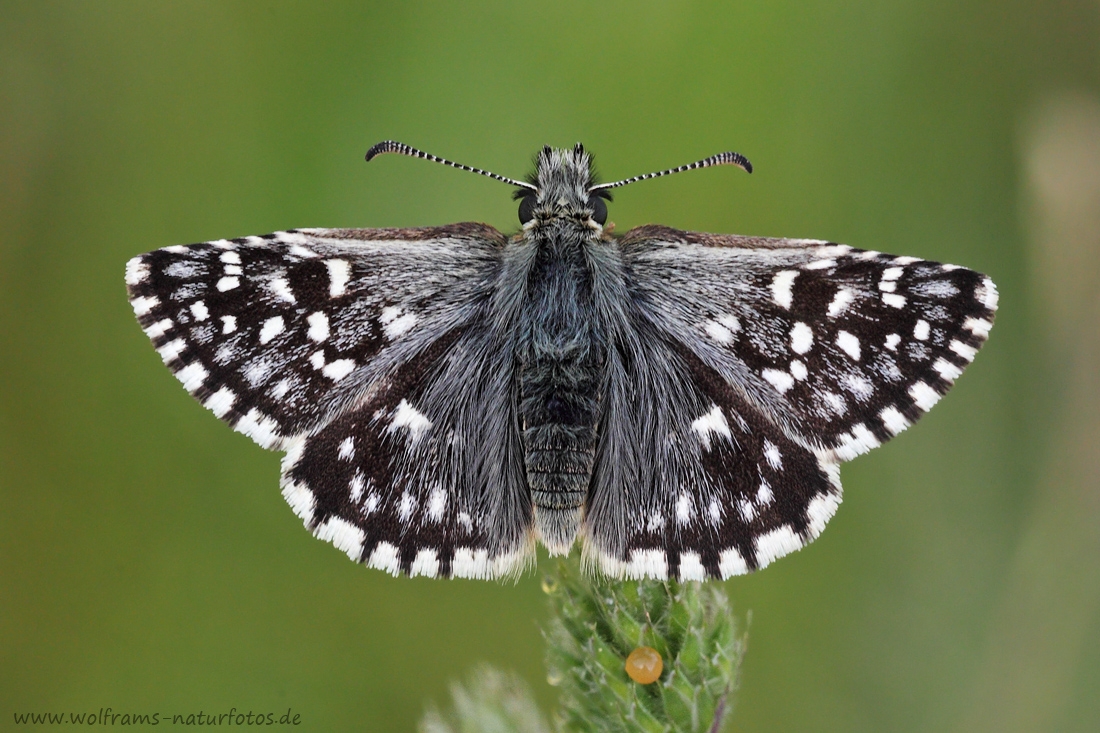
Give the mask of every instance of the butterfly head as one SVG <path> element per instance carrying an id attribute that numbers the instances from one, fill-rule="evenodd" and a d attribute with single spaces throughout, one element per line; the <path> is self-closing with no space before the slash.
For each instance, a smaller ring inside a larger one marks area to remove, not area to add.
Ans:
<path id="1" fill-rule="evenodd" d="M 555 149 L 547 146 L 537 155 L 535 163 L 535 173 L 529 180 L 530 187 L 519 188 L 514 197 L 520 201 L 519 218 L 525 229 L 556 221 L 571 220 L 596 229 L 602 228 L 607 219 L 607 209 L 605 201 L 611 198 L 610 194 L 601 190 L 592 190 L 595 184 L 591 157 L 579 142 L 571 149 Z"/>
<path id="2" fill-rule="evenodd" d="M 384 153 L 396 153 L 429 160 L 483 175 L 519 187 L 513 197 L 520 201 L 519 216 L 524 229 L 570 223 L 600 233 L 607 219 L 606 201 L 611 200 L 610 189 L 636 182 L 680 172 L 719 165 L 735 165 L 751 173 L 752 164 L 740 153 L 724 152 L 690 164 L 609 183 L 596 184 L 591 157 L 579 142 L 572 150 L 545 147 L 535 159 L 536 172 L 526 182 L 513 179 L 481 169 L 453 162 L 424 152 L 399 142 L 388 140 L 372 146 L 366 155 L 367 162 Z"/>

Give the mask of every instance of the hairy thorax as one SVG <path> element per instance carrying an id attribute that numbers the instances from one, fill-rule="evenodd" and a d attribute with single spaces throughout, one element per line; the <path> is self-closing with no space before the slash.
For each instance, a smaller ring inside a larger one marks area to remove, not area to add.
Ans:
<path id="1" fill-rule="evenodd" d="M 538 247 L 528 275 L 527 294 L 524 310 L 524 344 L 520 351 L 520 416 L 522 421 L 526 475 L 535 509 L 537 527 L 544 543 L 553 551 L 567 552 L 576 537 L 593 469 L 601 378 L 605 356 L 605 338 L 598 330 L 599 319 L 594 317 L 593 276 L 586 248 L 592 245 L 576 228 L 550 228 L 532 233 Z"/>

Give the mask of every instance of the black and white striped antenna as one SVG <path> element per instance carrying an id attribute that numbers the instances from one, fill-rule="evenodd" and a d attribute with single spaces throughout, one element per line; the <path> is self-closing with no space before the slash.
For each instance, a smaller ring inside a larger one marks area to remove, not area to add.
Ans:
<path id="1" fill-rule="evenodd" d="M 616 188 L 640 181 L 695 169 L 704 168 L 720 165 L 735 165 L 743 169 L 748 173 L 752 173 L 752 166 L 748 159 L 736 152 L 724 152 L 693 163 L 662 171 L 637 176 L 615 182 L 596 185 L 589 189 L 590 193 L 595 191 Z"/>
<path id="2" fill-rule="evenodd" d="M 368 162 L 378 155 L 386 153 L 397 153 L 413 157 L 429 160 L 463 170 L 483 175 L 502 182 L 532 190 L 537 191 L 537 187 L 529 183 L 502 176 L 488 171 L 454 162 L 422 151 L 397 141 L 388 140 L 379 143 L 371 147 L 366 154 L 366 161 Z"/>

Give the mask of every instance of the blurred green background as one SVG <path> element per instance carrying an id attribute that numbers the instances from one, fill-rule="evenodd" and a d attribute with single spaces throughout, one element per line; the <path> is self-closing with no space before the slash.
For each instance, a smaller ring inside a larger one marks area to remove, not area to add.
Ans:
<path id="1" fill-rule="evenodd" d="M 161 364 L 126 304 L 122 265 L 132 255 L 163 246 L 305 226 L 411 226 L 479 219 L 511 232 L 518 226 L 510 188 L 480 177 L 391 155 L 366 166 L 361 155 L 376 140 L 394 138 L 461 162 L 520 178 L 540 146 L 585 142 L 608 181 L 734 149 L 748 155 L 758 172 L 710 169 L 622 189 L 610 211 L 619 231 L 648 221 L 707 231 L 821 238 L 971 266 L 994 277 L 1002 302 L 990 342 L 947 399 L 913 430 L 844 468 L 846 501 L 821 540 L 756 575 L 727 583 L 738 608 L 753 614 L 734 731 L 1094 731 L 1100 724 L 1100 191 L 1100 2 L 1031 0 L 856 2 L 443 3 L 0 2 L 0 730 L 22 711 L 295 711 L 309 730 L 412 731 L 427 700 L 445 701 L 449 684 L 482 659 L 522 673 L 549 707 L 539 623 L 547 613 L 536 573 L 515 584 L 397 579 L 355 565 L 306 533 L 278 494 L 278 460 L 201 409 Z"/>

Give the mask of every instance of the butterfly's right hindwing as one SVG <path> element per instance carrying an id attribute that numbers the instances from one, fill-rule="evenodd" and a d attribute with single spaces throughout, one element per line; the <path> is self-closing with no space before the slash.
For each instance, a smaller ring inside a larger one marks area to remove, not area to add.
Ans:
<path id="1" fill-rule="evenodd" d="M 630 298 L 626 323 L 609 357 L 599 453 L 584 526 L 586 555 L 609 575 L 635 577 L 723 578 L 760 568 L 817 537 L 840 503 L 839 464 L 892 438 L 929 410 L 969 364 L 991 328 L 998 295 L 990 278 L 968 269 L 813 240 L 786 240 L 692 233 L 652 225 L 631 231 L 619 241 Z"/>

